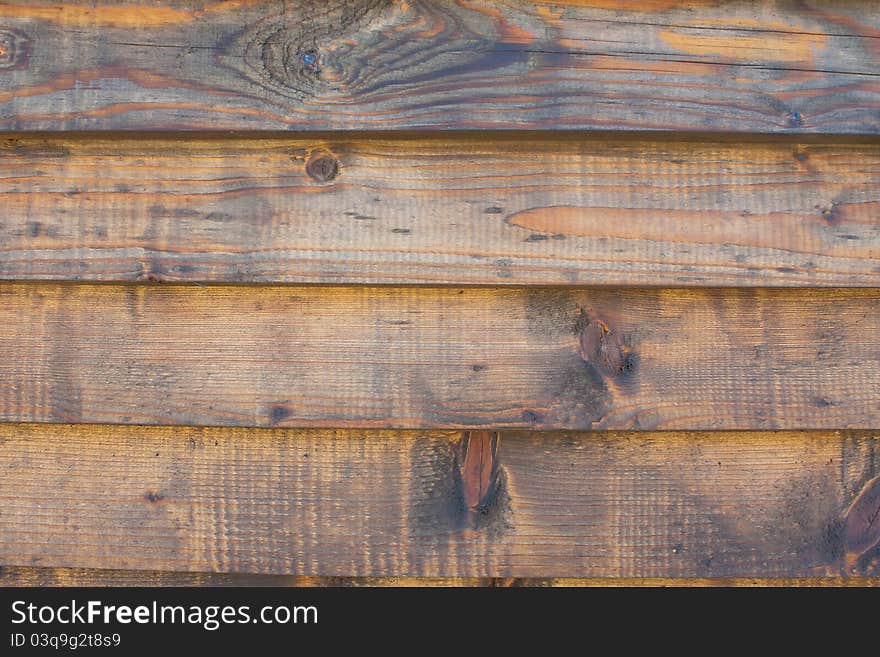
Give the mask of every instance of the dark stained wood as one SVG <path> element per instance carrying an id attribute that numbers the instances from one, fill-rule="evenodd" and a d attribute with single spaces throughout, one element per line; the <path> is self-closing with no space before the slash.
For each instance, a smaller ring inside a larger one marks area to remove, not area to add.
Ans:
<path id="1" fill-rule="evenodd" d="M 198 573 L 124 570 L 52 568 L 10 566 L 0 566 L 0 586 L 27 587 L 52 587 L 107 586 L 120 587 L 143 586 L 294 586 L 307 585 L 310 579 L 279 575 L 257 575 L 237 573 Z"/>
<path id="2" fill-rule="evenodd" d="M 880 475 L 867 483 L 846 513 L 846 521 L 844 531 L 844 542 L 846 553 L 846 560 L 849 567 L 854 568 L 863 556 L 872 552 L 880 543 Z"/>
<path id="3" fill-rule="evenodd" d="M 845 529 L 854 502 L 877 475 L 880 440 L 875 432 L 777 433 L 615 433 L 563 434 L 503 433 L 497 450 L 498 483 L 483 511 L 474 515 L 466 504 L 460 474 L 463 436 L 457 433 L 317 431 L 33 425 L 0 425 L 0 537 L 0 561 L 3 565 L 349 577 L 531 577 L 766 578 L 880 576 L 880 551 L 869 547 L 852 558 Z"/>
<path id="4" fill-rule="evenodd" d="M 660 587 L 699 587 L 726 586 L 775 587 L 875 587 L 880 586 L 880 577 L 745 578 L 447 578 L 367 577 L 314 577 L 236 573 L 198 573 L 163 571 L 148 571 L 0 566 L 0 586 L 15 587 L 49 586 L 64 587 L 198 586 L 203 587 L 239 586 L 338 587 L 461 587 Z"/>
<path id="5" fill-rule="evenodd" d="M 756 290 L 522 289 L 121 286 L 4 283 L 0 291 L 0 421 L 75 422 L 146 424 L 392 428 L 681 429 L 762 429 L 875 428 L 880 426 L 880 293 L 876 290 Z"/>
<path id="6" fill-rule="evenodd" d="M 877 585 L 880 580 L 880 15 L 875 0 L 201 0 L 35 1 L 0 2 L 0 585 L 342 586 Z"/>
<path id="7" fill-rule="evenodd" d="M 47 0 L 0 4 L 0 130 L 199 129 L 375 129 L 506 128 L 737 131 L 763 133 L 877 133 L 880 128 L 880 20 L 873 0 L 810 0 L 698 2 L 583 0 L 545 3 L 528 1 L 316 0 L 249 2 L 226 0 L 120 4 L 73 0 L 64 5 Z"/>
<path id="8" fill-rule="evenodd" d="M 590 585 L 590 580 L 557 581 L 552 579 L 462 578 L 342 577 L 309 577 L 290 575 L 268 575 L 244 573 L 186 572 L 163 571 L 61 568 L 51 568 L 11 566 L 0 566 L 0 586 L 29 587 L 37 586 L 68 587 L 100 586 L 127 587 L 137 586 L 236 587 L 292 587 L 425 586 L 451 587 L 456 586 L 564 586 L 574 583 Z M 857 581 L 873 586 L 874 579 L 858 578 L 831 578 L 843 585 L 852 585 Z M 827 583 L 829 578 L 812 578 L 819 585 Z M 597 580 L 599 586 L 606 581 L 616 582 L 616 580 Z"/>
<path id="9" fill-rule="evenodd" d="M 111 281 L 200 281 L 204 282 L 494 284 L 734 286 L 880 286 L 880 145 L 756 144 L 577 139 L 532 135 L 516 138 L 411 138 L 332 136 L 317 138 L 122 138 L 31 135 L 0 140 L 0 278 Z"/>

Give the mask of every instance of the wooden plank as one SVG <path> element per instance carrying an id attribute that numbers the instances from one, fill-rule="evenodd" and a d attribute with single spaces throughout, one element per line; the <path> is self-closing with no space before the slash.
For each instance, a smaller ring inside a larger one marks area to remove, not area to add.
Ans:
<path id="1" fill-rule="evenodd" d="M 198 573 L 163 571 L 151 571 L 0 566 L 0 586 L 13 587 L 158 587 L 200 586 L 205 587 L 242 586 L 257 587 L 517 587 L 741 587 L 880 587 L 880 577 L 743 578 L 447 578 L 367 577 L 310 577 L 286 575 L 265 575 L 241 573 Z"/>
<path id="2" fill-rule="evenodd" d="M 879 488 L 880 438 L 876 432 L 777 433 L 603 433 L 581 434 L 393 432 L 316 431 L 32 425 L 0 425 L 0 501 L 0 564 L 27 566 L 253 573 L 306 576 L 425 577 L 770 577 L 880 577 L 880 552 L 876 546 L 848 553 L 849 538 L 859 523 L 848 516 L 854 502 Z M 478 509 L 467 503 L 468 454 L 493 439 L 495 480 Z"/>
<path id="3" fill-rule="evenodd" d="M 149 571 L 135 571 L 99 569 L 42 568 L 36 567 L 0 566 L 0 586 L 21 587 L 83 587 L 183 586 L 298 586 L 309 583 L 310 579 L 279 575 L 257 575 L 238 573 L 200 573 Z"/>
<path id="4" fill-rule="evenodd" d="M 880 50 L 880 14 L 873 0 L 814 0 L 810 2 L 753 0 L 680 2 L 533 1 L 321 0 L 254 2 L 213 0 L 118 4 L 76 0 L 60 5 L 51 0 L 0 4 L 0 130 L 128 129 L 378 129 L 513 128 L 741 131 L 767 133 L 877 133 L 880 128 Z"/>
<path id="5" fill-rule="evenodd" d="M 341 135 L 325 138 L 134 139 L 34 135 L 0 140 L 0 278 L 111 281 L 196 281 L 207 282 L 623 285 L 722 286 L 880 286 L 880 145 L 763 144 L 643 141 L 607 141 L 529 135 L 515 138 L 469 138 L 457 135 L 428 138 L 357 137 Z"/>
<path id="6" fill-rule="evenodd" d="M 107 587 L 166 587 L 170 586 L 199 587 L 267 587 L 300 587 L 415 586 L 457 587 L 462 586 L 553 586 L 555 580 L 537 579 L 451 578 L 347 577 L 309 577 L 290 575 L 273 575 L 242 573 L 192 572 L 64 568 L 47 568 L 23 566 L 0 566 L 0 586 L 27 587 Z M 850 585 L 861 580 L 871 585 L 875 580 L 862 578 L 837 578 L 844 585 Z M 813 578 L 821 586 L 827 579 Z"/>
<path id="7" fill-rule="evenodd" d="M 686 429 L 762 429 L 875 428 L 880 426 L 880 290 L 794 290 L 520 289 L 125 286 L 4 283 L 0 293 L 0 421 L 75 422 L 146 424 L 392 428 Z"/>

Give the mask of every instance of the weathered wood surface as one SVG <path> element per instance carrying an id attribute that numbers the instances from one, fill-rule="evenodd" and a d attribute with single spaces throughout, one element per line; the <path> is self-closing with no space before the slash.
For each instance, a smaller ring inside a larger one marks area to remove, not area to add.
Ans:
<path id="1" fill-rule="evenodd" d="M 234 586 L 311 587 L 588 587 L 717 587 L 722 586 L 779 587 L 880 587 L 880 577 L 850 576 L 846 577 L 768 578 L 763 577 L 747 578 L 516 578 L 350 577 L 313 577 L 286 575 L 267 575 L 240 573 L 222 573 L 91 569 L 0 566 L 0 586 L 15 587 L 132 587 L 177 587 L 181 586 L 220 587 Z"/>
<path id="2" fill-rule="evenodd" d="M 133 139 L 31 135 L 0 140 L 0 279 L 325 283 L 367 283 L 736 286 L 880 286 L 880 145 L 758 144 L 571 139 L 540 135 L 512 138 L 408 138 L 335 136 L 317 139 L 253 138 Z"/>
<path id="3" fill-rule="evenodd" d="M 457 587 L 461 586 L 500 587 L 535 586 L 602 585 L 619 585 L 616 580 L 558 580 L 543 578 L 413 578 L 391 577 L 311 577 L 291 575 L 272 575 L 244 573 L 192 572 L 168 571 L 56 568 L 0 565 L 0 586 L 25 587 L 107 587 L 155 587 L 159 586 L 212 587 L 303 587 L 416 586 Z M 834 582 L 849 586 L 861 583 L 875 586 L 873 578 L 851 577 L 847 578 L 811 578 L 807 581 L 823 585 Z M 880 577 L 875 584 L 880 585 Z"/>
<path id="4" fill-rule="evenodd" d="M 318 576 L 531 577 L 828 577 L 880 575 L 880 555 L 868 529 L 849 516 L 855 500 L 869 498 L 879 486 L 880 438 L 875 432 L 681 434 L 677 433 L 577 434 L 311 431 L 35 425 L 0 425 L 0 501 L 0 564 L 26 566 L 228 572 Z M 492 482 L 479 505 L 466 501 L 475 478 L 467 466 L 470 452 L 478 450 L 493 442 Z M 865 539 L 856 553 L 847 549 L 856 533 Z"/>
<path id="5" fill-rule="evenodd" d="M 73 0 L 65 5 L 48 0 L 0 4 L 0 130 L 128 129 L 368 129 L 513 128 L 735 131 L 763 133 L 877 133 L 880 129 L 880 18 L 873 0 L 759 1 L 710 2 L 567 0 L 563 2 L 411 0 L 188 1 L 120 4 Z"/>
<path id="6" fill-rule="evenodd" d="M 880 293 L 876 290 L 759 290 L 519 289 L 134 286 L 4 283 L 0 290 L 0 421 L 210 425 L 408 428 L 520 427 L 546 429 L 795 429 L 880 428 Z"/>

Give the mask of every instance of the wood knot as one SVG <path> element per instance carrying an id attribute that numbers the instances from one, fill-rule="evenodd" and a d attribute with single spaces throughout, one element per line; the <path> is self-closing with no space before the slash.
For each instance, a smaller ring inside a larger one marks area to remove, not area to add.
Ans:
<path id="1" fill-rule="evenodd" d="M 524 410 L 521 415 L 523 421 L 530 425 L 534 425 L 541 424 L 545 419 L 543 414 L 537 411 L 531 410 Z"/>
<path id="2" fill-rule="evenodd" d="M 793 128 L 798 128 L 804 126 L 804 119 L 803 115 L 799 112 L 790 112 L 787 117 L 788 127 Z"/>
<path id="3" fill-rule="evenodd" d="M 464 503 L 469 512 L 476 514 L 486 513 L 492 505 L 498 483 L 499 468 L 497 460 L 499 437 L 497 433 L 488 431 L 470 431 L 465 434 L 462 445 L 464 454 L 460 461 L 461 478 Z"/>
<path id="4" fill-rule="evenodd" d="M 628 348 L 619 334 L 611 329 L 601 320 L 588 318 L 583 313 L 578 323 L 578 334 L 579 342 L 578 349 L 580 357 L 606 375 L 617 376 L 632 372 L 635 367 L 635 357 Z"/>
<path id="5" fill-rule="evenodd" d="M 317 49 L 310 47 L 303 48 L 300 41 L 304 35 L 292 40 L 286 25 L 281 24 L 257 37 L 259 42 L 251 46 L 260 50 L 254 67 L 262 79 L 278 93 L 290 97 L 304 99 L 312 95 L 321 88 L 320 79 L 321 70 L 318 64 L 319 60 Z"/>
<path id="6" fill-rule="evenodd" d="M 284 403 L 276 403 L 271 406 L 269 412 L 270 421 L 273 425 L 281 422 L 292 415 L 292 412 L 288 406 Z"/>
<path id="7" fill-rule="evenodd" d="M 282 8 L 280 12 L 265 11 L 260 20 L 244 29 L 234 41 L 229 44 L 220 57 L 221 64 L 237 71 L 250 81 L 280 97 L 302 101 L 325 94 L 338 94 L 357 81 L 362 53 L 382 37 L 372 24 L 382 16 L 395 16 L 394 5 L 386 0 L 303 0 Z"/>
<path id="8" fill-rule="evenodd" d="M 31 44 L 30 39 L 21 31 L 10 28 L 0 28 L 0 70 L 8 70 L 20 67 L 26 65 L 29 57 Z"/>
<path id="9" fill-rule="evenodd" d="M 306 163 L 306 173 L 314 180 L 318 182 L 328 182 L 334 180 L 340 172 L 340 165 L 338 159 L 331 154 L 327 153 L 314 156 Z"/>
<path id="10" fill-rule="evenodd" d="M 844 514 L 844 527 L 845 567 L 848 572 L 852 573 L 856 571 L 859 561 L 880 546 L 880 475 L 867 482 L 858 495 Z"/>
<path id="11" fill-rule="evenodd" d="M 157 503 L 164 499 L 164 495 L 160 491 L 154 490 L 150 490 L 146 492 L 145 497 L 146 500 L 151 503 Z"/>
<path id="12" fill-rule="evenodd" d="M 833 225 L 840 223 L 841 217 L 841 210 L 839 202 L 833 202 L 828 206 L 826 206 L 821 209 L 821 214 L 826 223 Z"/>

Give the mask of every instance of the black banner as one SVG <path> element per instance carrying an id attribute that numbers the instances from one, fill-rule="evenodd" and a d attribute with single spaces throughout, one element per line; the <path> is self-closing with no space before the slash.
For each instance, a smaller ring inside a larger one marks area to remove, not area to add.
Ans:
<path id="1" fill-rule="evenodd" d="M 685 621 L 704 631 L 715 625 L 727 631 L 747 620 L 752 631 L 760 627 L 764 606 L 755 602 L 769 602 L 766 608 L 793 611 L 793 597 L 808 604 L 817 591 L 766 590 L 762 593 L 716 589 L 585 588 L 573 589 L 509 588 L 61 588 L 0 588 L 4 631 L 0 654 L 12 655 L 35 651 L 131 654 L 150 649 L 196 645 L 206 648 L 265 650 L 276 645 L 304 646 L 316 641 L 325 646 L 349 640 L 366 645 L 398 644 L 406 636 L 418 636 L 432 644 L 469 643 L 469 638 L 514 641 L 544 637 L 552 642 L 589 635 L 594 641 L 628 629 L 614 641 L 674 639 Z M 828 621 L 828 606 L 822 605 L 824 620 Z"/>

